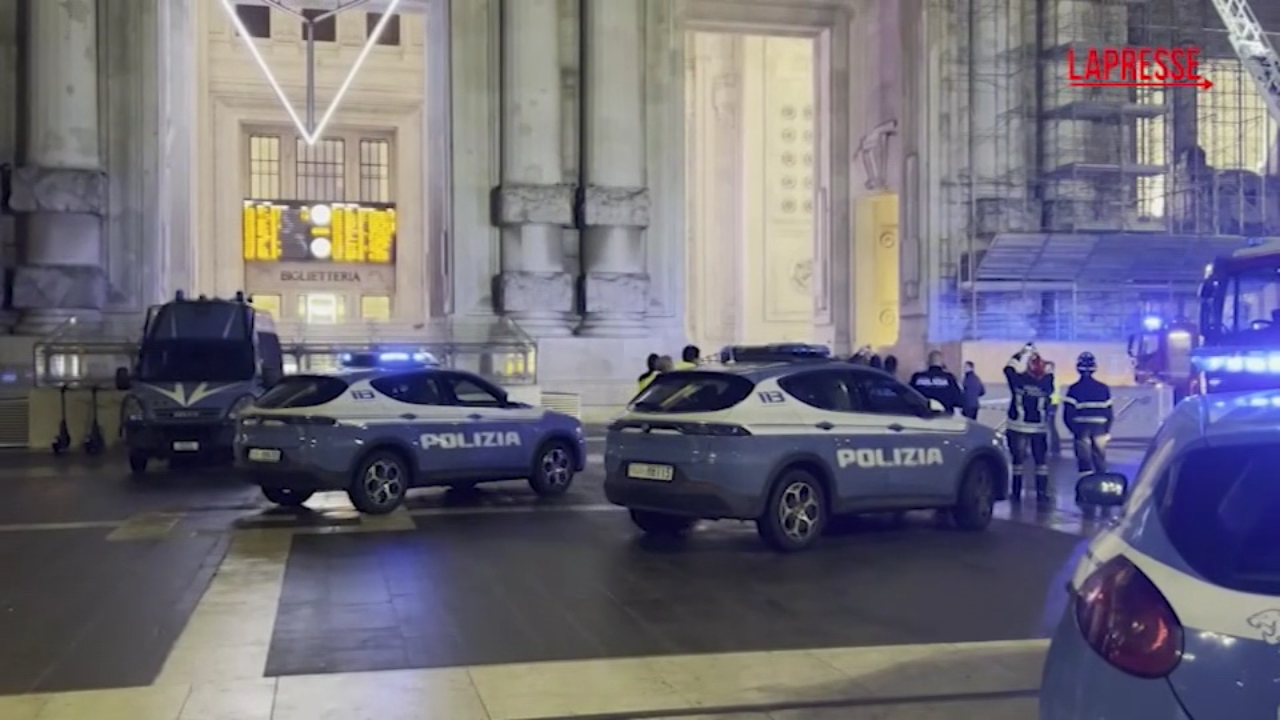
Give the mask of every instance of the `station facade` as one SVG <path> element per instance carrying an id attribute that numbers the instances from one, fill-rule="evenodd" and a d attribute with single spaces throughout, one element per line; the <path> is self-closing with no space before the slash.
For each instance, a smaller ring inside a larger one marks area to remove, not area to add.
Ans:
<path id="1" fill-rule="evenodd" d="M 1199 97 L 1085 98 L 1074 96 L 1047 53 L 1021 53 L 1033 44 L 1122 42 L 1117 27 L 1159 28 L 1172 0 L 1151 0 L 1148 15 L 1082 0 L 1036 10 L 1033 3 L 971 3 L 963 10 L 923 0 L 373 0 L 369 2 L 113 1 L 24 2 L 0 8 L 0 94 L 0 160 L 6 161 L 6 212 L 0 222 L 8 274 L 5 317 L 17 359 L 30 353 L 18 338 L 45 337 L 70 320 L 136 326 L 143 309 L 180 291 L 225 296 L 244 289 L 277 318 L 283 336 L 301 341 L 361 337 L 408 341 L 426 334 L 523 335 L 537 346 L 537 382 L 607 408 L 626 398 L 648 352 L 676 354 L 681 346 L 810 339 L 844 352 L 865 344 L 895 350 L 912 365 L 930 343 L 1024 339 L 1114 345 L 1145 304 L 1184 296 L 1193 280 L 1180 276 L 1116 294 L 1115 257 L 1171 257 L 1170 277 L 1217 246 L 1204 238 L 1268 233 L 1271 191 L 1230 168 L 1264 165 L 1274 127 L 1261 105 Z M 1183 185 L 1175 156 L 1198 143 L 1257 207 L 1233 204 L 1219 174 L 1205 203 Z M 1238 99 L 1251 97 L 1238 66 L 1223 65 L 1216 80 Z M 1091 293 L 1112 312 L 1070 305 Z"/>

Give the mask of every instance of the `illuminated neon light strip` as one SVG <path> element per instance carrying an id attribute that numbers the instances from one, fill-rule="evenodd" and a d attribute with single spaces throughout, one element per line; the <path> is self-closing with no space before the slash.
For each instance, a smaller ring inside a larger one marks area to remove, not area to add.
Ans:
<path id="1" fill-rule="evenodd" d="M 392 0 L 367 38 L 360 52 L 315 128 L 308 128 L 306 123 L 296 110 L 242 21 L 236 12 L 234 0 L 221 0 L 222 7 L 255 62 L 307 145 L 316 145 L 336 113 L 363 65 L 380 39 L 387 25 L 395 14 L 402 0 Z M 308 68 L 309 73 L 314 72 L 314 68 Z"/>

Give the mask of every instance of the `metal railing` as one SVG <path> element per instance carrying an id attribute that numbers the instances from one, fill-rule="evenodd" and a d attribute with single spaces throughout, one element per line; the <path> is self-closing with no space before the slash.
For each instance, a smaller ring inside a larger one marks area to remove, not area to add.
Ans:
<path id="1" fill-rule="evenodd" d="M 1137 404 L 1150 404 L 1155 399 L 1149 396 L 1129 397 L 1114 413 L 1113 424 L 1118 422 Z M 1007 408 L 1009 404 L 1009 398 L 996 398 L 980 401 L 980 408 L 984 409 L 1001 408 Z M 993 428 L 998 432 L 1004 432 L 1009 421 L 1006 416 Z"/>
<path id="2" fill-rule="evenodd" d="M 505 318 L 449 319 L 402 327 L 380 326 L 337 326 L 281 327 L 279 331 L 286 372 L 323 372 L 340 366 L 342 355 L 383 350 L 408 350 L 431 353 L 444 367 L 473 371 L 504 386 L 524 386 L 537 384 L 536 342 L 513 322 Z M 110 384 L 118 367 L 132 367 L 137 358 L 142 324 L 117 320 L 86 323 L 73 318 L 34 344 L 29 384 L 38 387 L 70 385 Z"/>

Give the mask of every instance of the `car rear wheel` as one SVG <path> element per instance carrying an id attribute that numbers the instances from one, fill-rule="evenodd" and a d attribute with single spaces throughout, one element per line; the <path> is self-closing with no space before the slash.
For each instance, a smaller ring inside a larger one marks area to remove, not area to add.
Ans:
<path id="1" fill-rule="evenodd" d="M 269 487 L 263 487 L 262 491 L 265 497 L 271 502 L 279 506 L 296 508 L 302 506 L 311 498 L 314 493 L 312 490 L 298 490 L 289 488 Z"/>
<path id="2" fill-rule="evenodd" d="M 146 473 L 150 458 L 146 454 L 138 452 L 131 452 L 128 456 L 128 461 L 130 470 L 133 475 L 142 475 Z"/>
<path id="3" fill-rule="evenodd" d="M 358 467 L 348 492 L 350 500 L 355 508 L 363 513 L 373 515 L 385 515 L 399 508 L 402 504 L 411 479 L 411 472 L 407 464 L 398 453 L 383 450 L 371 453 Z"/>
<path id="4" fill-rule="evenodd" d="M 558 440 L 546 443 L 539 450 L 536 456 L 529 480 L 530 487 L 540 496 L 549 497 L 563 495 L 571 486 L 575 473 L 575 460 L 573 452 L 567 443 Z"/>
<path id="5" fill-rule="evenodd" d="M 810 548 L 820 539 L 827 521 L 828 507 L 824 488 L 820 480 L 811 473 L 801 469 L 792 469 L 784 472 L 773 485 L 762 517 L 757 520 L 757 529 L 762 539 L 773 549 L 783 552 L 794 552 Z"/>
<path id="6" fill-rule="evenodd" d="M 950 513 L 951 519 L 957 528 L 968 531 L 978 531 L 986 529 L 992 521 L 996 490 L 996 481 L 990 463 L 980 460 L 972 463 L 967 467 L 961 482 L 957 503 Z"/>
<path id="7" fill-rule="evenodd" d="M 688 517 L 650 511 L 630 510 L 629 514 L 633 523 L 646 534 L 650 535 L 672 537 L 686 535 L 697 523 L 697 519 Z"/>

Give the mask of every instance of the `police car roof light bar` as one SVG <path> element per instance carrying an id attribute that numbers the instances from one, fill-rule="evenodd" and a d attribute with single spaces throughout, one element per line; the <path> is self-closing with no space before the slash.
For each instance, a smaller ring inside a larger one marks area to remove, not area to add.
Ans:
<path id="1" fill-rule="evenodd" d="M 739 363 L 791 362 L 819 360 L 828 360 L 831 356 L 830 348 L 820 345 L 797 343 L 782 343 L 756 346 L 730 346 L 723 349 L 720 354 L 721 362 L 727 364 L 731 362 Z"/>

